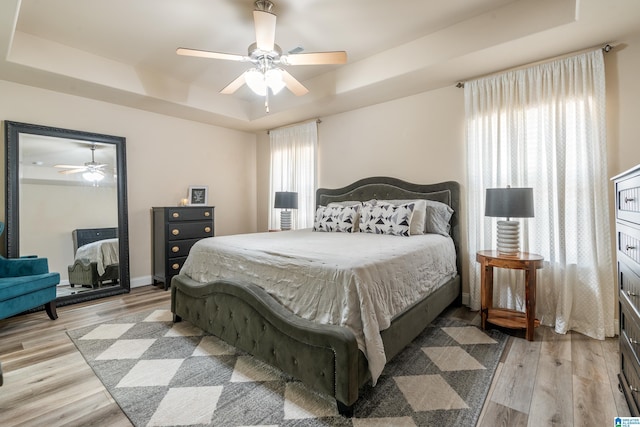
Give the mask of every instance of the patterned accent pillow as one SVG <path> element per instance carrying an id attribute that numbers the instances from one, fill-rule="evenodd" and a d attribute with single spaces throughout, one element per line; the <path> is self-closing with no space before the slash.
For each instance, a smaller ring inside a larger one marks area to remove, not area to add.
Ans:
<path id="1" fill-rule="evenodd" d="M 351 233 L 355 232 L 359 217 L 360 205 L 356 205 L 352 206 L 319 206 L 316 211 L 316 215 L 314 223 L 313 231 L 330 232 L 342 232 Z"/>
<path id="2" fill-rule="evenodd" d="M 401 205 L 396 205 L 379 201 L 370 201 L 363 203 L 360 220 L 360 232 L 380 234 L 386 234 L 402 236 L 410 236 L 410 227 L 411 219 L 415 206 L 414 202 Z"/>

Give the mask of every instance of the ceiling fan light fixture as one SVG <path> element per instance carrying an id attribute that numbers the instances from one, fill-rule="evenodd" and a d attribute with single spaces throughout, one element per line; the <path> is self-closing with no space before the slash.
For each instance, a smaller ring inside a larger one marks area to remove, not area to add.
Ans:
<path id="1" fill-rule="evenodd" d="M 266 71 L 265 76 L 266 85 L 270 88 L 273 94 L 278 94 L 286 85 L 283 79 L 282 71 L 278 68 L 273 68 Z"/>
<path id="2" fill-rule="evenodd" d="M 255 93 L 260 96 L 265 96 L 267 86 L 264 75 L 261 71 L 255 68 L 248 70 L 245 74 L 245 79 L 246 83 L 251 90 Z"/>
<path id="3" fill-rule="evenodd" d="M 88 171 L 83 173 L 82 176 L 84 180 L 92 182 L 98 182 L 104 179 L 104 175 L 102 172 L 93 170 L 95 171 Z"/>

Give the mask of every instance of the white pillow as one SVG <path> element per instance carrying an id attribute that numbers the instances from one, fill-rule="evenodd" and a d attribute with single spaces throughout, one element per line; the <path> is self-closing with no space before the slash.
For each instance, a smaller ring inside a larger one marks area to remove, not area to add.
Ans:
<path id="1" fill-rule="evenodd" d="M 402 236 L 410 236 L 410 225 L 415 205 L 414 203 L 410 203 L 401 205 L 396 205 L 388 203 L 382 203 L 378 201 L 371 201 L 369 202 L 364 202 L 360 216 L 360 224 L 359 228 L 360 232 L 379 234 L 386 234 Z"/>
<path id="2" fill-rule="evenodd" d="M 448 205 L 444 203 L 430 200 L 426 200 L 427 204 L 427 213 L 425 225 L 426 233 L 439 234 L 446 236 L 450 236 L 450 221 L 454 212 L 454 210 Z"/>
<path id="3" fill-rule="evenodd" d="M 425 229 L 427 206 L 427 201 L 423 199 L 408 200 L 404 200 L 381 200 L 381 202 L 385 202 L 390 203 L 396 205 L 401 205 L 409 203 L 414 203 L 415 205 L 412 218 L 411 217 L 410 232 L 411 235 L 420 235 L 425 234 Z"/>
<path id="4" fill-rule="evenodd" d="M 343 232 L 352 233 L 356 231 L 356 226 L 359 216 L 360 205 L 343 207 L 339 206 L 319 206 L 316 211 L 316 215 L 314 223 L 313 231 L 330 232 Z"/>

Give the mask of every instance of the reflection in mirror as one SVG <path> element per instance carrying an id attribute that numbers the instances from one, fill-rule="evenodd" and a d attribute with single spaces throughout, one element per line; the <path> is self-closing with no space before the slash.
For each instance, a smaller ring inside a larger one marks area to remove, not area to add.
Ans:
<path id="1" fill-rule="evenodd" d="M 7 122 L 7 232 L 9 257 L 31 255 L 48 258 L 49 269 L 60 273 L 61 281 L 58 287 L 58 303 L 69 303 L 128 291 L 129 285 L 125 171 L 124 166 L 124 138 L 11 122 Z"/>

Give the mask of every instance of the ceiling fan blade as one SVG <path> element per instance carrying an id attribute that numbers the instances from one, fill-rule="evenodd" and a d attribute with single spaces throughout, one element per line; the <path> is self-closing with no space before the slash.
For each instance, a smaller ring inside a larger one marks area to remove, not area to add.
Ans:
<path id="1" fill-rule="evenodd" d="M 307 88 L 303 85 L 289 73 L 285 70 L 281 70 L 283 80 L 287 88 L 297 96 L 304 95 L 309 92 Z"/>
<path id="2" fill-rule="evenodd" d="M 245 77 L 245 73 L 243 73 L 237 78 L 224 88 L 220 91 L 220 93 L 225 94 L 232 94 L 240 88 L 246 82 Z"/>
<path id="3" fill-rule="evenodd" d="M 269 52 L 274 51 L 276 23 L 276 15 L 264 11 L 257 10 L 253 11 L 257 48 L 263 51 Z"/>
<path id="4" fill-rule="evenodd" d="M 87 168 L 83 168 L 85 167 L 81 168 L 69 170 L 60 171 L 61 174 L 71 174 L 83 172 L 87 170 Z"/>
<path id="5" fill-rule="evenodd" d="M 78 165 L 69 165 L 57 164 L 59 165 L 54 165 L 55 168 L 68 168 L 72 169 L 83 168 L 86 166 Z"/>
<path id="6" fill-rule="evenodd" d="M 334 64 L 343 64 L 347 62 L 347 53 L 344 51 L 333 51 L 331 52 L 327 52 L 307 53 L 284 55 L 281 58 L 282 62 L 288 65 L 311 65 Z"/>
<path id="7" fill-rule="evenodd" d="M 194 49 L 186 48 L 177 48 L 176 51 L 177 55 L 200 57 L 205 58 L 226 60 L 239 61 L 246 61 L 250 59 L 245 56 L 217 52 Z"/>

